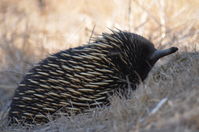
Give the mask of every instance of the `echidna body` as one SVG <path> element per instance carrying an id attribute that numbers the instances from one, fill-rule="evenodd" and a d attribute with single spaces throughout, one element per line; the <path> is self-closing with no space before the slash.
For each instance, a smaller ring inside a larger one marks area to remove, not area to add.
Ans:
<path id="1" fill-rule="evenodd" d="M 116 91 L 121 91 L 125 93 L 130 83 L 132 89 L 135 89 L 140 80 L 143 81 L 157 60 L 162 57 L 168 55 L 177 51 L 177 48 L 173 47 L 165 50 L 156 50 L 151 42 L 140 36 L 132 33 L 120 31 L 114 31 L 110 34 L 105 33 L 100 37 L 96 38 L 94 41 L 86 45 L 62 51 L 50 56 L 43 60 L 29 71 L 19 85 L 16 91 L 11 104 L 11 108 L 9 112 L 9 118 L 11 119 L 11 123 L 21 122 L 32 123 L 41 123 L 49 121 L 46 116 L 48 114 L 52 114 L 59 110 L 68 114 L 72 113 L 76 114 L 97 106 L 100 105 L 105 105 L 109 103 L 109 97 Z M 126 81 L 127 76 L 129 81 Z"/>

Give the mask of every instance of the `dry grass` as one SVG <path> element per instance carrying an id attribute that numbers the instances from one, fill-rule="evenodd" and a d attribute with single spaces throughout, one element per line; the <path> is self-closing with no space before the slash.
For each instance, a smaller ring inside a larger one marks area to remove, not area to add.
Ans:
<path id="1" fill-rule="evenodd" d="M 112 0 L 108 1 L 104 0 L 80 0 L 76 1 L 72 0 L 22 0 L 18 1 L 12 0 L 0 0 L 0 131 L 6 132 L 15 131 L 53 132 L 56 131 L 62 132 L 66 131 L 73 132 L 97 131 L 102 132 L 114 131 L 115 132 L 168 132 L 172 131 L 177 132 L 190 132 L 199 131 L 199 101 L 198 99 L 199 93 L 199 0 L 193 0 L 190 1 L 182 0 L 175 1 L 171 0 Z M 28 130 L 21 127 L 7 127 L 5 119 L 9 102 L 18 83 L 28 69 L 35 63 L 49 54 L 71 47 L 87 43 L 94 27 L 94 35 L 99 34 L 105 31 L 109 32 L 107 28 L 118 28 L 141 34 L 155 43 L 156 47 L 161 48 L 176 46 L 180 49 L 178 53 L 165 58 L 159 61 L 153 69 L 149 76 L 143 84 L 141 84 L 137 90 L 133 92 L 131 98 L 127 100 L 114 97 L 113 98 L 111 107 L 96 109 L 92 113 L 80 115 L 68 118 L 62 117 L 43 126 L 37 126 Z"/>

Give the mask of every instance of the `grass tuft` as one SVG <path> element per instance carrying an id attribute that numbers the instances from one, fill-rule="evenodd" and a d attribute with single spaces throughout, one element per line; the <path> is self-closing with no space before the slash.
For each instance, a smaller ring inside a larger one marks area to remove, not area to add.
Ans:
<path id="1" fill-rule="evenodd" d="M 171 0 L 112 0 L 108 1 L 104 0 L 80 0 L 76 1 L 70 0 L 22 0 L 18 1 L 12 0 L 0 0 L 0 97 L 0 131 L 7 132 L 17 131 L 20 132 L 32 131 L 37 132 L 52 132 L 56 131 L 61 132 L 75 132 L 96 131 L 105 132 L 109 131 L 120 132 L 132 131 L 151 132 L 169 132 L 171 131 L 180 132 L 184 131 L 189 132 L 194 132 L 199 131 L 199 99 L 198 101 L 199 92 L 199 0 L 194 0 L 190 1 L 182 0 L 175 1 Z M 137 90 L 132 92 L 129 99 L 120 99 L 117 97 L 112 97 L 111 106 L 103 108 L 96 108 L 90 113 L 69 117 L 63 116 L 42 126 L 38 126 L 25 128 L 21 126 L 9 126 L 6 117 L 9 107 L 10 101 L 15 89 L 25 73 L 36 63 L 47 56 L 61 50 L 81 45 L 90 41 L 90 38 L 102 32 L 109 32 L 108 28 L 112 29 L 117 28 L 137 33 L 151 40 L 155 45 L 159 49 L 175 46 L 179 48 L 178 53 L 172 55 L 159 60 L 144 83 L 141 84 Z"/>

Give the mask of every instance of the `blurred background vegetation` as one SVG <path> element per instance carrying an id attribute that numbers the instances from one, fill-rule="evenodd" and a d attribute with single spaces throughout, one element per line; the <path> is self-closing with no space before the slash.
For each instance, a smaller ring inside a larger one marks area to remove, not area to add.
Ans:
<path id="1" fill-rule="evenodd" d="M 157 48 L 163 48 L 173 46 L 177 46 L 179 49 L 179 53 L 188 53 L 186 52 L 198 53 L 199 49 L 199 0 L 0 0 L 0 99 L 0 117 L 7 107 L 3 107 L 9 100 L 22 77 L 27 70 L 43 58 L 58 51 L 85 44 L 88 42 L 91 35 L 95 36 L 104 32 L 110 32 L 108 28 L 113 29 L 117 28 L 139 34 L 151 40 Z M 194 66 L 199 69 L 198 65 Z"/>

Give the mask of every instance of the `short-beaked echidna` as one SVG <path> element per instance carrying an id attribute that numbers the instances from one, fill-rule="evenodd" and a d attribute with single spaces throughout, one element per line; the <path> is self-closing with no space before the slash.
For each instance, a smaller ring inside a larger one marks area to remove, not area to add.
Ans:
<path id="1" fill-rule="evenodd" d="M 100 37 L 96 37 L 93 41 L 86 45 L 65 50 L 52 55 L 43 60 L 29 71 L 19 85 L 15 92 L 9 113 L 9 118 L 11 119 L 11 123 L 22 122 L 31 123 L 35 122 L 38 123 L 47 122 L 48 120 L 46 117 L 47 114 L 52 114 L 59 110 L 66 113 L 78 113 L 100 105 L 104 105 L 108 104 L 110 95 L 111 95 L 116 91 L 126 91 L 130 83 L 132 89 L 135 89 L 140 80 L 143 81 L 157 60 L 162 57 L 173 53 L 179 50 L 175 47 L 163 50 L 156 50 L 151 42 L 143 37 L 133 33 L 118 30 L 111 33 L 103 33 Z M 129 81 L 126 81 L 127 76 Z"/>

